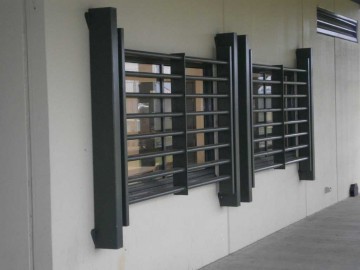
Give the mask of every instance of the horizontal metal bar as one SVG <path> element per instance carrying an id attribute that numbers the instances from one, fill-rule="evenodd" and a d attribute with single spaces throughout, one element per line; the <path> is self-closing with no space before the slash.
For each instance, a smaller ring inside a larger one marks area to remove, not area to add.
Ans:
<path id="1" fill-rule="evenodd" d="M 194 171 L 194 170 L 206 168 L 221 165 L 226 164 L 231 162 L 231 160 L 214 160 L 216 161 L 211 161 L 203 163 L 197 164 L 190 164 L 188 167 L 188 171 Z"/>
<path id="2" fill-rule="evenodd" d="M 199 111 L 197 112 L 189 112 L 188 111 L 187 116 L 191 116 L 208 115 L 214 115 L 229 114 L 229 111 Z"/>
<path id="3" fill-rule="evenodd" d="M 303 136 L 308 135 L 308 133 L 307 132 L 303 132 L 301 133 L 297 133 L 287 134 L 283 137 L 288 138 Z"/>
<path id="4" fill-rule="evenodd" d="M 297 111 L 306 110 L 309 108 L 303 107 L 297 107 L 295 108 L 285 108 L 284 111 Z"/>
<path id="5" fill-rule="evenodd" d="M 265 80 L 253 80 L 253 83 L 266 84 L 270 84 L 268 85 L 273 84 L 281 84 L 281 81 Z"/>
<path id="6" fill-rule="evenodd" d="M 186 170 L 183 168 L 173 168 L 173 169 L 157 171 L 141 175 L 136 176 L 132 176 L 128 178 L 128 182 L 133 182 L 140 181 L 162 177 L 172 175 L 178 173 L 184 172 Z"/>
<path id="7" fill-rule="evenodd" d="M 317 19 L 317 27 L 324 28 L 334 32 L 341 31 L 345 32 L 349 34 L 353 37 L 356 37 L 357 32 L 356 31 L 356 25 L 349 26 L 355 29 L 351 29 L 344 27 L 331 23 L 325 21 L 320 19 Z M 320 26 L 323 25 L 322 27 Z M 336 29 L 335 31 L 333 30 Z M 328 29 L 329 28 L 331 29 Z"/>
<path id="8" fill-rule="evenodd" d="M 225 94 L 187 94 L 186 97 L 189 98 L 229 98 L 229 95 Z"/>
<path id="9" fill-rule="evenodd" d="M 301 158 L 293 159 L 285 162 L 285 164 L 290 164 L 300 162 L 308 159 L 308 157 L 303 157 Z"/>
<path id="10" fill-rule="evenodd" d="M 305 119 L 301 119 L 303 120 L 296 120 L 288 121 L 284 122 L 285 125 L 296 124 L 302 123 L 306 123 L 309 122 Z"/>
<path id="11" fill-rule="evenodd" d="M 283 110 L 280 108 L 270 108 L 268 109 L 254 109 L 253 112 L 255 113 L 270 112 L 279 112 Z"/>
<path id="12" fill-rule="evenodd" d="M 296 145 L 298 146 L 294 146 L 286 148 L 285 147 L 285 152 L 296 151 L 294 150 L 302 149 L 308 147 L 308 145 Z"/>
<path id="13" fill-rule="evenodd" d="M 281 70 L 281 68 L 277 66 L 266 65 L 258 64 L 254 64 L 252 65 L 253 69 L 271 70 Z"/>
<path id="14" fill-rule="evenodd" d="M 165 186 L 173 186 L 173 178 L 171 177 L 168 177 L 164 178 L 160 178 L 152 179 L 145 181 L 138 181 L 130 182 L 128 185 L 128 190 L 129 194 L 132 194 L 136 196 L 140 196 L 140 194 L 143 194 L 156 189 L 162 188 Z"/>
<path id="15" fill-rule="evenodd" d="M 259 95 L 253 95 L 253 98 L 281 98 L 282 96 L 283 95 L 268 94 L 261 94 Z"/>
<path id="16" fill-rule="evenodd" d="M 129 98 L 179 98 L 185 96 L 182 94 L 171 94 L 153 93 L 126 93 L 126 97 Z"/>
<path id="17" fill-rule="evenodd" d="M 184 135 L 184 132 L 182 131 L 173 131 L 171 132 L 163 132 L 155 133 L 139 134 L 127 135 L 127 139 L 129 140 L 142 139 L 147 139 L 151 138 L 160 137 L 173 136 Z"/>
<path id="18" fill-rule="evenodd" d="M 295 95 L 288 94 L 283 96 L 286 98 L 306 98 L 307 96 L 308 95 L 303 95 L 299 94 Z"/>
<path id="19" fill-rule="evenodd" d="M 154 198 L 159 197 L 166 195 L 178 193 L 183 191 L 184 189 L 185 191 L 185 187 L 167 187 L 163 189 L 159 188 L 158 188 L 152 192 L 150 192 L 146 195 L 142 196 L 133 196 L 131 193 L 129 197 L 129 204 L 131 204 L 143 201 Z"/>
<path id="20" fill-rule="evenodd" d="M 334 32 L 336 31 L 326 29 L 321 27 L 317 27 L 317 32 L 320 33 L 334 37 L 335 37 L 346 40 L 354 42 L 356 42 L 358 41 L 356 36 L 351 36 L 347 34 L 345 34 L 338 32 Z"/>
<path id="21" fill-rule="evenodd" d="M 186 79 L 189 80 L 194 80 L 211 81 L 228 81 L 228 78 L 220 77 L 214 77 L 198 76 L 186 76 Z"/>
<path id="22" fill-rule="evenodd" d="M 188 135 L 191 134 L 206 133 L 215 132 L 227 131 L 231 129 L 228 127 L 217 127 L 215 128 L 209 128 L 197 129 L 193 129 L 187 130 L 187 133 Z"/>
<path id="23" fill-rule="evenodd" d="M 186 56 L 185 59 L 186 62 L 197 63 L 214 64 L 221 65 L 225 65 L 229 63 L 227 61 L 223 61 L 214 59 L 203 58 L 199 57 Z"/>
<path id="24" fill-rule="evenodd" d="M 307 71 L 308 70 L 293 68 L 288 68 L 284 67 L 284 71 L 287 72 L 291 72 L 306 73 Z"/>
<path id="25" fill-rule="evenodd" d="M 227 175 L 222 175 L 224 176 L 220 176 L 211 178 L 205 177 L 206 178 L 201 178 L 191 181 L 190 179 L 189 184 L 189 188 L 193 188 L 205 185 L 219 182 L 224 181 L 231 179 L 231 176 Z"/>
<path id="26" fill-rule="evenodd" d="M 151 78 L 156 78 L 173 79 L 181 79 L 182 77 L 182 75 L 172 74 L 151 73 L 145 72 L 140 72 L 126 71 L 125 74 L 128 77 L 134 77 Z"/>
<path id="27" fill-rule="evenodd" d="M 256 172 L 265 171 L 263 170 L 273 169 L 283 166 L 283 164 L 276 164 L 272 165 L 260 168 L 253 170 Z"/>
<path id="28" fill-rule="evenodd" d="M 126 58 L 128 56 L 145 57 L 154 58 L 158 58 L 172 60 L 181 60 L 182 58 L 182 57 L 174 55 L 161 53 L 151 52 L 135 50 L 125 49 L 125 54 Z"/>
<path id="29" fill-rule="evenodd" d="M 270 123 L 264 123 L 254 124 L 253 127 L 256 128 L 263 127 L 272 126 L 276 126 L 284 124 L 281 122 L 272 122 Z"/>
<path id="30" fill-rule="evenodd" d="M 257 64 L 253 64 L 253 68 L 255 69 L 272 70 L 281 70 L 281 68 L 277 66 L 265 65 Z M 282 69 L 286 72 L 306 72 L 308 71 L 303 69 L 291 68 L 285 67 Z"/>
<path id="31" fill-rule="evenodd" d="M 168 117 L 179 117 L 185 115 L 182 113 L 176 113 L 172 112 L 170 113 L 135 113 L 127 114 L 127 119 L 145 118 L 151 118 Z"/>
<path id="32" fill-rule="evenodd" d="M 274 140 L 283 139 L 283 136 L 272 136 L 272 137 L 256 138 L 255 137 L 254 142 L 260 142 Z"/>
<path id="33" fill-rule="evenodd" d="M 189 147 L 187 151 L 189 153 L 200 151 L 210 150 L 222 148 L 228 147 L 231 145 L 229 144 L 210 144 L 208 145 L 192 147 Z"/>
<path id="34" fill-rule="evenodd" d="M 141 154 L 133 155 L 128 156 L 127 160 L 129 161 L 140 160 L 150 158 L 162 157 L 164 156 L 180 154 L 184 153 L 185 151 L 181 149 L 182 150 L 169 150 L 158 152 Z"/>
<path id="35" fill-rule="evenodd" d="M 284 85 L 307 85 L 307 83 L 306 82 L 302 82 L 288 81 L 284 81 Z"/>
<path id="36" fill-rule="evenodd" d="M 254 153 L 254 157 L 259 157 L 268 155 L 272 155 L 280 153 L 284 152 L 283 151 L 283 149 L 276 149 L 278 150 L 263 151 L 259 152 L 255 153 L 257 152 Z"/>

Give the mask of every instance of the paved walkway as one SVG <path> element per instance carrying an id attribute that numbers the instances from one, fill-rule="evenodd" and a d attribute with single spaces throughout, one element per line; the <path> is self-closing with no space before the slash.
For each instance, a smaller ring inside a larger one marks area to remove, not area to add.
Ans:
<path id="1" fill-rule="evenodd" d="M 360 270 L 360 197 L 350 198 L 283 229 L 253 244 L 207 266 L 200 270 L 294 270 Z"/>

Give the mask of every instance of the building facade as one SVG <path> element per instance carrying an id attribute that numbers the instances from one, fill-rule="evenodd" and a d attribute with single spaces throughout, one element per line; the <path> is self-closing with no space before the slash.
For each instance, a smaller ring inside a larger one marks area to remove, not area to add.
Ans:
<path id="1" fill-rule="evenodd" d="M 1 43 L 0 142 L 0 268 L 8 270 L 123 269 L 130 270 L 197 269 L 248 245 L 278 230 L 348 197 L 350 184 L 359 182 L 360 141 L 357 136 L 360 131 L 359 44 L 317 33 L 317 6 L 358 21 L 359 17 L 359 5 L 349 0 L 203 0 L 101 1 L 97 0 L 65 1 L 48 0 L 22 1 L 6 1 L 0 11 L 2 39 Z M 117 26 L 124 28 L 125 48 L 167 53 L 182 52 L 188 55 L 215 58 L 214 36 L 218 33 L 234 32 L 248 36 L 253 55 L 253 62 L 267 64 L 281 63 L 289 67 L 296 67 L 296 48 L 312 48 L 313 60 L 312 77 L 314 125 L 315 181 L 299 181 L 298 164 L 287 165 L 285 170 L 266 170 L 255 174 L 256 183 L 251 203 L 243 203 L 238 207 L 220 207 L 217 195 L 217 183 L 191 189 L 188 196 L 168 195 L 129 205 L 130 226 L 123 228 L 124 243 L 122 249 L 116 250 L 95 249 L 90 232 L 94 228 L 93 163 L 89 42 L 89 33 L 84 14 L 89 8 L 112 7 L 117 8 Z"/>

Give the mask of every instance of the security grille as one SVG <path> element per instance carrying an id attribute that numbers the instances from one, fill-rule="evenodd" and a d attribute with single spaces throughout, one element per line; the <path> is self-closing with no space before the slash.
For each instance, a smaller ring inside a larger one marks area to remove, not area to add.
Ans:
<path id="1" fill-rule="evenodd" d="M 276 168 L 280 169 L 284 169 L 286 164 L 299 163 L 303 166 L 307 160 L 309 165 L 313 170 L 312 120 L 311 97 L 311 74 L 310 57 L 304 57 L 304 53 L 308 49 L 298 49 L 298 63 L 303 68 L 288 68 L 281 66 L 277 66 L 254 64 L 252 66 L 253 71 L 252 75 L 253 91 L 253 118 L 254 140 L 254 150 L 255 172 Z"/>
<path id="2" fill-rule="evenodd" d="M 229 77 L 231 67 L 228 61 L 185 56 L 184 54 L 167 54 L 130 50 L 125 50 L 125 64 L 127 111 L 128 173 L 129 203 L 133 203 L 167 194 L 187 194 L 187 189 L 207 184 L 231 180 L 233 175 L 232 170 L 233 165 L 232 152 L 232 113 L 231 109 L 232 95 L 231 81 Z M 136 109 L 143 108 L 140 112 L 129 113 L 131 102 L 136 105 Z M 130 148 L 136 140 L 138 151 L 134 154 L 129 153 Z M 150 70 L 152 72 L 130 71 L 134 67 Z M 130 132 L 131 126 L 135 126 L 135 132 Z M 134 162 L 135 172 L 130 171 Z"/>

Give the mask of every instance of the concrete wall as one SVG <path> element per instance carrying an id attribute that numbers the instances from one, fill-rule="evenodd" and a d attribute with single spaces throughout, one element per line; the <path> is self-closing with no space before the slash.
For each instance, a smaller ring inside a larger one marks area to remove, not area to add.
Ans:
<path id="1" fill-rule="evenodd" d="M 49 146 L 48 111 L 46 78 L 43 7 L 40 1 L 34 2 L 19 0 L 3 1 L 0 11 L 0 31 L 1 35 L 0 48 L 0 208 L 0 269 L 11 270 L 52 269 L 50 202 Z"/>
<path id="2" fill-rule="evenodd" d="M 0 127 L 9 126 L 10 117 L 2 118 L 4 108 L 10 113 L 16 112 L 19 117 L 10 127 L 20 131 L 15 133 L 9 129 L 5 136 L 0 138 L 1 153 L 11 145 L 20 147 L 13 154 L 16 162 L 22 162 L 16 178 L 21 188 L 13 194 L 22 198 L 18 205 L 0 208 L 1 213 L 13 219 L 6 226 L 9 234 L 19 230 L 24 235 L 13 245 L 28 258 L 32 250 L 20 247 L 23 243 L 34 246 L 35 269 L 54 270 L 123 269 L 129 270 L 150 269 L 196 269 L 347 197 L 349 184 L 359 180 L 360 172 L 356 165 L 359 161 L 360 142 L 356 137 L 360 115 L 359 104 L 359 44 L 339 40 L 316 33 L 316 5 L 359 19 L 358 5 L 348 0 L 184 0 L 120 1 L 78 0 L 47 0 L 43 6 L 40 0 L 27 5 L 25 14 L 17 12 L 18 19 L 28 22 L 5 47 L 6 51 L 15 51 L 19 65 L 12 71 L 26 79 L 26 65 L 20 44 L 24 44 L 23 30 L 28 34 L 29 95 L 29 109 L 26 105 L 26 87 L 16 79 L 9 85 L 8 90 L 1 92 Z M 191 190 L 190 196 L 167 196 L 132 205 L 130 209 L 131 226 L 124 229 L 125 247 L 119 251 L 95 250 L 89 232 L 94 227 L 93 206 L 91 125 L 88 30 L 83 15 L 88 8 L 114 6 L 118 12 L 118 26 L 125 28 L 125 44 L 127 48 L 164 52 L 184 52 L 188 55 L 214 57 L 213 37 L 215 33 L 232 31 L 249 35 L 255 63 L 295 65 L 295 48 L 312 46 L 314 53 L 313 82 L 314 98 L 316 182 L 298 181 L 297 164 L 287 166 L 287 170 L 276 170 L 257 173 L 253 202 L 236 208 L 219 207 L 215 184 Z M 10 185 L 4 194 L 2 185 L 0 201 L 11 202 L 13 196 L 3 197 L 16 187 L 16 181 L 9 179 Z M 29 179 L 28 165 L 29 133 L 31 149 L 32 192 L 27 186 Z M 11 162 L 1 155 L 1 173 L 5 167 L 12 173 L 15 161 Z M 32 225 L 27 211 L 29 204 L 28 197 L 32 198 L 32 211 L 36 214 Z M 16 269 L 28 269 L 31 260 L 24 259 Z M 11 63 L 7 55 L 1 55 L 2 62 Z M 4 245 L 0 245 L 0 258 L 2 263 Z M 27 233 L 32 230 L 35 236 L 32 242 Z M 19 218 L 14 214 L 16 207 L 21 208 Z M 324 187 L 332 187 L 332 192 L 325 194 Z M 27 110 L 32 124 L 27 124 Z M 23 228 L 10 227 L 14 222 Z M 14 102 L 19 107 L 8 106 Z M 8 77 L 0 77 L 2 83 Z M 9 144 L 10 139 L 19 141 Z M 17 9 L 13 5 L 9 10 Z M 19 90 L 12 93 L 14 87 Z"/>
<path id="3" fill-rule="evenodd" d="M 0 44 L 0 128 L 0 216 L 0 263 L 2 268 L 11 270 L 24 269 L 29 269 L 32 263 L 31 244 L 31 230 L 30 207 L 29 154 L 28 128 L 27 87 L 27 62 L 25 50 L 26 44 L 24 26 L 25 22 L 23 1 L 6 1 L 0 10 L 0 32 L 2 36 Z"/>

